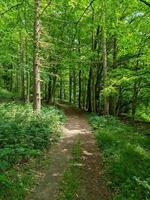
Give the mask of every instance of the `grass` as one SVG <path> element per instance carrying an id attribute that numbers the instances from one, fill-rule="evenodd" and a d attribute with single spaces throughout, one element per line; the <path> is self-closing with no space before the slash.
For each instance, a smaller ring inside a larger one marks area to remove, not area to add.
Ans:
<path id="1" fill-rule="evenodd" d="M 58 200 L 72 200 L 76 197 L 77 193 L 77 191 L 80 185 L 79 180 L 80 170 L 77 164 L 79 163 L 81 156 L 81 151 L 80 142 L 78 141 L 79 142 L 75 143 L 72 149 L 72 158 L 69 162 L 68 164 L 68 168 L 65 170 L 62 182 L 60 184 L 60 192 Z"/>
<path id="2" fill-rule="evenodd" d="M 91 115 L 90 118 L 90 122 L 93 127 L 95 131 L 97 143 L 100 148 L 103 152 L 103 158 L 106 169 L 106 171 L 108 178 L 108 184 L 112 190 L 114 194 L 112 200 L 146 200 L 150 199 L 150 155 L 149 151 L 150 143 L 149 137 L 146 137 L 142 132 L 138 132 L 136 128 L 129 125 L 123 123 L 113 117 L 106 117 Z"/>
<path id="3" fill-rule="evenodd" d="M 25 195 L 33 180 L 33 174 L 35 174 L 36 166 L 37 165 L 41 167 L 41 165 L 37 164 L 36 161 L 40 157 L 42 157 L 44 152 L 49 148 L 53 141 L 57 140 L 60 134 L 60 126 L 63 119 L 63 115 L 60 111 L 53 107 L 49 108 L 44 108 L 39 115 L 32 112 L 32 107 L 29 105 L 18 105 L 11 103 L 5 103 L 0 105 L 0 161 L 0 199 L 5 200 L 20 200 L 24 199 Z"/>

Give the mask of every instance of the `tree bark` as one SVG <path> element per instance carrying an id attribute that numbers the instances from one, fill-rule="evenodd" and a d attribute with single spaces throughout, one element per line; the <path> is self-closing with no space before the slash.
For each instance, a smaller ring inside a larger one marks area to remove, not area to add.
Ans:
<path id="1" fill-rule="evenodd" d="M 113 68 L 114 70 L 117 66 L 117 39 L 115 35 L 113 38 L 113 42 L 112 40 L 113 44 L 112 54 L 113 58 Z M 117 101 L 117 95 L 113 95 L 113 96 L 109 98 L 110 102 L 110 107 L 109 111 L 111 115 L 116 115 L 116 111 Z"/>
<path id="2" fill-rule="evenodd" d="M 92 67 L 90 66 L 89 76 L 88 81 L 87 94 L 87 108 L 88 112 L 92 112 L 92 108 L 91 95 L 91 86 L 92 72 Z"/>
<path id="3" fill-rule="evenodd" d="M 138 92 L 137 85 L 136 81 L 135 81 L 133 89 L 133 93 L 132 102 L 132 118 L 134 121 L 136 111 L 137 103 Z"/>
<path id="4" fill-rule="evenodd" d="M 63 82 L 61 78 L 60 83 L 60 94 L 59 97 L 61 101 L 63 98 Z"/>
<path id="5" fill-rule="evenodd" d="M 47 94 L 48 98 L 47 101 L 49 105 L 52 101 L 52 79 L 50 75 L 49 75 L 48 88 L 48 96 Z"/>
<path id="6" fill-rule="evenodd" d="M 71 104 L 72 100 L 72 75 L 71 66 L 69 69 L 69 101 Z"/>
<path id="7" fill-rule="evenodd" d="M 106 13 L 105 15 L 106 11 L 106 6 L 104 1 L 103 19 L 103 24 L 102 31 L 103 43 L 102 41 L 103 49 L 103 72 L 104 86 L 105 89 L 106 85 L 108 73 L 107 58 L 107 41 L 106 26 L 106 15 L 105 17 Z M 104 113 L 105 115 L 109 115 L 109 100 L 107 96 L 104 96 Z"/>
<path id="8" fill-rule="evenodd" d="M 40 37 L 40 17 L 39 19 L 40 11 L 40 0 L 34 0 L 35 5 L 34 8 L 34 38 L 33 43 L 34 41 L 33 58 L 33 110 L 36 112 L 40 112 L 41 108 L 41 91 L 40 74 L 40 60 L 39 55 Z"/>
<path id="9" fill-rule="evenodd" d="M 82 73 L 80 69 L 79 71 L 79 97 L 78 102 L 79 100 L 78 104 L 79 102 L 79 108 L 81 108 L 81 81 L 82 83 L 81 78 L 81 74 L 82 76 L 81 72 Z"/>

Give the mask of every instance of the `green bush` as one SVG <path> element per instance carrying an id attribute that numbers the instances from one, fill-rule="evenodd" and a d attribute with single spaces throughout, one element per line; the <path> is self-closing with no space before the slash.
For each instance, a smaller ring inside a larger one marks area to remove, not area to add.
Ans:
<path id="1" fill-rule="evenodd" d="M 143 133 L 139 133 L 136 128 L 121 122 L 115 118 L 110 116 L 111 117 L 96 116 L 94 115 L 90 117 L 90 122 L 96 131 L 96 135 L 97 143 L 103 151 L 103 157 L 106 168 L 106 171 L 108 176 L 109 184 L 115 194 L 112 200 L 146 200 L 150 199 L 150 180 L 149 176 L 150 172 L 150 155 L 149 151 L 150 143 L 149 138 L 144 135 Z"/>
<path id="2" fill-rule="evenodd" d="M 12 99 L 13 98 L 13 94 L 5 89 L 0 88 L 0 102 L 1 100 L 5 100 Z"/>
<path id="3" fill-rule="evenodd" d="M 142 106 L 138 108 L 136 114 L 136 119 L 142 120 L 146 122 L 150 122 L 150 106 Z"/>
<path id="4" fill-rule="evenodd" d="M 43 150 L 49 147 L 53 140 L 57 139 L 59 135 L 60 130 L 59 130 L 61 122 L 63 118 L 63 114 L 54 107 L 48 108 L 44 108 L 39 114 L 33 113 L 31 105 L 22 106 L 24 105 L 16 105 L 11 103 L 9 104 L 1 104 L 0 107 L 0 167 L 0 198 L 6 199 L 5 194 L 9 193 L 11 198 L 12 191 L 14 187 L 21 187 L 22 183 L 22 179 L 19 177 L 17 177 L 17 171 L 12 176 L 12 172 L 15 168 L 15 166 L 19 166 L 19 168 L 25 163 L 27 163 L 30 158 L 33 158 L 40 154 Z"/>

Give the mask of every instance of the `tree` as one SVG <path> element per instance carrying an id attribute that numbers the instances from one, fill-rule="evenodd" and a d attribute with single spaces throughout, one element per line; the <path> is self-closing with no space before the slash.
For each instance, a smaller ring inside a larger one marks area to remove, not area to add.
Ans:
<path id="1" fill-rule="evenodd" d="M 40 41 L 40 0 L 35 0 L 34 3 L 35 3 L 34 18 L 34 36 L 33 40 L 34 44 L 33 49 L 33 102 L 33 110 L 36 112 L 40 112 L 41 108 L 41 91 L 40 68 L 40 57 L 39 53 Z"/>
<path id="2" fill-rule="evenodd" d="M 103 57 L 103 71 L 104 87 L 105 87 L 107 83 L 108 73 L 107 55 L 107 40 L 106 25 L 106 4 L 103 0 L 103 15 L 102 30 L 102 37 L 103 37 L 102 41 L 102 45 L 103 51 L 102 49 L 103 53 L 102 51 Z M 109 114 L 109 102 L 108 97 L 104 95 L 104 114 L 107 115 Z"/>
<path id="3" fill-rule="evenodd" d="M 121 115 L 123 112 L 136 118 L 141 109 L 145 109 L 149 106 L 147 102 L 149 97 L 149 68 L 150 38 L 149 34 L 150 30 L 150 21 L 149 4 L 148 0 L 134 1 L 127 0 L 125 1 L 119 0 L 114 2 L 113 0 L 105 1 L 74 0 L 54 1 L 34 1 L 34 6 L 31 6 L 33 1 L 21 1 L 17 3 L 13 0 L 10 2 L 5 1 L 0 6 L 0 14 L 1 18 L 0 25 L 0 88 L 4 89 L 12 93 L 15 99 L 23 100 L 33 102 L 35 111 L 39 113 L 41 106 L 41 102 L 51 104 L 61 100 L 69 101 L 79 107 L 92 112 L 97 112 L 102 114 Z M 138 68 L 135 67 L 138 59 Z"/>

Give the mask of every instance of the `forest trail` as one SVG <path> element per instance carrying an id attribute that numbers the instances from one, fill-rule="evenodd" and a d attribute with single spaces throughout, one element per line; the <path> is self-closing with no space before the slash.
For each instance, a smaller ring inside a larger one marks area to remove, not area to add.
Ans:
<path id="1" fill-rule="evenodd" d="M 80 110 L 64 104 L 59 106 L 64 110 L 67 117 L 67 122 L 63 128 L 63 133 L 61 137 L 61 141 L 56 145 L 53 148 L 50 153 L 50 165 L 45 175 L 38 185 L 32 193 L 26 200 L 60 200 L 58 196 L 59 192 L 59 184 L 62 178 L 64 172 L 67 167 L 68 162 L 71 158 L 71 153 L 73 144 L 78 140 L 80 141 L 81 151 L 81 159 L 79 164 L 80 166 L 80 179 L 79 177 L 80 186 L 74 199 L 85 200 L 109 200 L 110 196 L 104 180 L 103 173 L 103 168 L 99 150 L 95 143 L 94 137 L 91 133 L 91 129 L 86 119 L 85 113 Z"/>

